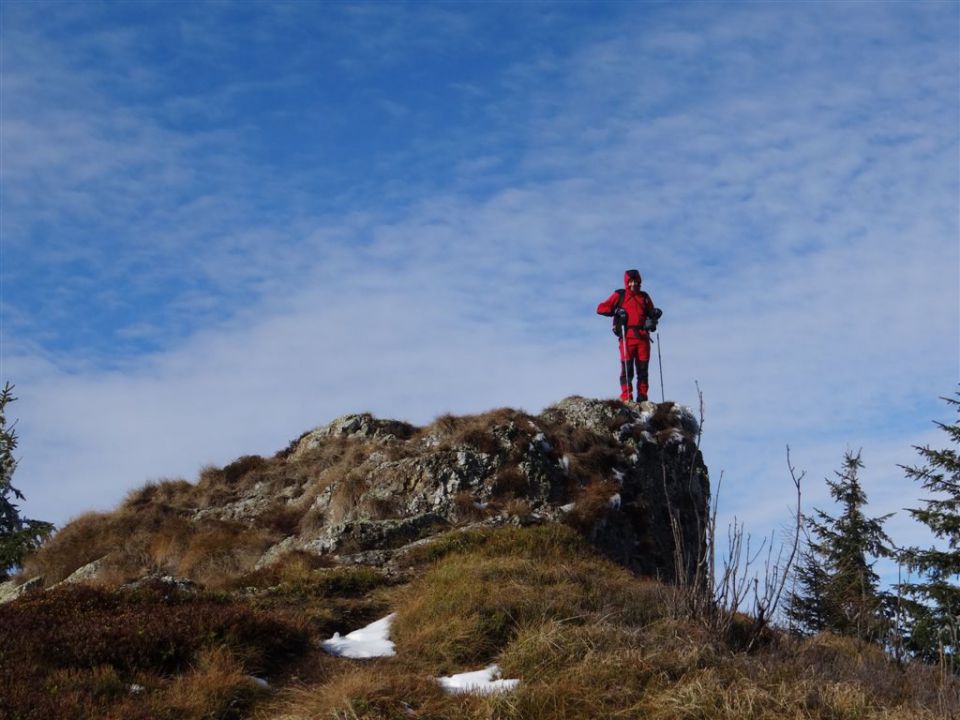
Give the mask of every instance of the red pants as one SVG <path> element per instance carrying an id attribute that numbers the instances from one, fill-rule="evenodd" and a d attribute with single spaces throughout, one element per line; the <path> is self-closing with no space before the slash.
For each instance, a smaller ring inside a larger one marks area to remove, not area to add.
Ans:
<path id="1" fill-rule="evenodd" d="M 637 400 L 646 400 L 648 392 L 648 367 L 650 355 L 650 342 L 648 337 L 641 338 L 629 338 L 621 341 L 621 369 L 620 380 L 621 392 L 620 399 L 624 401 L 633 400 L 632 389 L 634 374 L 637 379 Z"/>

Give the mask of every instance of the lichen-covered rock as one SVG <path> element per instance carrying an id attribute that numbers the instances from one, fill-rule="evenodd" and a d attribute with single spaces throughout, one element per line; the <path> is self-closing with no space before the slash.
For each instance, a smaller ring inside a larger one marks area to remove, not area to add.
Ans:
<path id="1" fill-rule="evenodd" d="M 43 577 L 36 577 L 19 584 L 13 580 L 0 583 L 0 605 L 9 602 L 30 593 L 40 591 L 43 587 Z"/>
<path id="2" fill-rule="evenodd" d="M 394 420 L 381 420 L 368 413 L 342 415 L 324 426 L 315 429 L 303 435 L 297 442 L 293 450 L 293 455 L 298 456 L 316 447 L 327 439 L 333 437 L 371 438 L 380 440 L 407 439 L 415 428 L 409 424 Z"/>
<path id="3" fill-rule="evenodd" d="M 69 584 L 75 584 L 86 583 L 95 581 L 99 573 L 107 560 L 107 556 L 105 556 L 86 564 L 80 567 L 59 583 L 55 584 L 51 588 Z"/>
<path id="4" fill-rule="evenodd" d="M 534 417 L 508 408 L 466 418 L 444 417 L 425 429 L 364 414 L 346 415 L 301 437 L 287 454 L 278 455 L 272 463 L 307 463 L 328 455 L 339 459 L 320 466 L 313 481 L 305 483 L 248 482 L 246 494 L 222 505 L 197 511 L 199 515 L 258 525 L 267 508 L 275 513 L 278 505 L 305 515 L 295 531 L 267 551 L 257 565 L 266 564 L 294 549 L 385 564 L 399 549 L 445 529 L 471 524 L 493 526 L 507 523 L 566 522 L 580 529 L 604 553 L 637 573 L 672 580 L 678 571 L 690 575 L 703 555 L 703 536 L 709 504 L 708 474 L 697 446 L 698 422 L 689 409 L 671 402 L 634 405 L 575 396 L 567 398 Z M 681 538 L 681 568 L 677 568 L 674 537 Z M 344 442 L 352 451 L 351 464 L 345 464 Z M 283 476 L 282 468 L 274 468 L 272 477 Z"/>

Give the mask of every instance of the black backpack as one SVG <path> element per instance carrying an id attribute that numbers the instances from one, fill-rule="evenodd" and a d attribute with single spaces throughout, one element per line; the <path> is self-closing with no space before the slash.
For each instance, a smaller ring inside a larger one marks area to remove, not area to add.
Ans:
<path id="1" fill-rule="evenodd" d="M 616 291 L 618 297 L 613 310 L 612 332 L 620 338 L 623 329 L 616 311 L 621 308 L 625 294 L 625 289 L 619 287 Z M 652 311 L 645 316 L 644 329 L 650 332 L 656 332 L 659 319 L 662 315 L 662 311 L 654 306 Z"/>

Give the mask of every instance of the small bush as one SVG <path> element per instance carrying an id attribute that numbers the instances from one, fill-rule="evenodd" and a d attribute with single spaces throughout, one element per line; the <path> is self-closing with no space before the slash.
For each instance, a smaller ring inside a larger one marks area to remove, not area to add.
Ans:
<path id="1" fill-rule="evenodd" d="M 210 718 L 221 720 L 238 720 L 246 715 L 246 711 L 264 691 L 244 669 L 242 662 L 228 649 L 221 645 L 201 650 L 191 671 L 176 678 L 167 692 L 164 705 L 168 713 L 184 720 L 206 720 Z"/>
<path id="2" fill-rule="evenodd" d="M 201 703 L 202 688 L 221 687 L 240 673 L 273 672 L 307 650 L 307 635 L 295 624 L 211 595 L 186 593 L 161 582 L 133 589 L 110 591 L 82 586 L 60 588 L 0 606 L 0 694 L 4 699 L 3 709 L 13 718 L 67 717 L 76 718 L 112 717 L 101 705 L 124 700 L 131 683 L 163 688 L 167 678 L 180 673 L 203 672 L 181 685 L 181 699 L 194 695 L 193 707 Z M 232 663 L 230 673 L 210 658 L 225 658 L 227 650 Z M 228 712 L 203 717 L 232 717 Z M 135 717 L 134 713 L 119 713 L 118 717 Z"/>
<path id="3" fill-rule="evenodd" d="M 611 509 L 610 500 L 619 490 L 619 485 L 610 481 L 597 481 L 580 490 L 576 496 L 574 508 L 564 517 L 566 522 L 583 533 L 588 533 L 603 516 Z"/>
<path id="4" fill-rule="evenodd" d="M 120 524 L 110 514 L 90 512 L 75 518 L 56 533 L 36 552 L 25 558 L 21 574 L 26 578 L 43 576 L 45 585 L 49 586 L 61 581 L 77 569 L 106 555 L 115 548 Z"/>

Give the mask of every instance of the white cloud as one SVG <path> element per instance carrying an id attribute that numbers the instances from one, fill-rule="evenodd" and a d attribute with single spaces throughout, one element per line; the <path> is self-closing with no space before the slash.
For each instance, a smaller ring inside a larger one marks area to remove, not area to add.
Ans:
<path id="1" fill-rule="evenodd" d="M 149 477 L 195 476 L 201 465 L 280 449 L 301 432 L 344 412 L 366 410 L 423 423 L 444 412 L 474 412 L 505 404 L 535 411 L 570 394 L 616 395 L 616 343 L 594 306 L 620 283 L 625 266 L 641 266 L 647 288 L 666 312 L 660 333 L 667 398 L 694 405 L 696 378 L 708 403 L 704 455 L 715 476 L 725 469 L 724 514 L 739 513 L 760 534 L 789 516 L 791 491 L 782 450 L 789 443 L 814 484 L 839 464 L 845 446 L 862 447 L 880 510 L 900 486 L 885 448 L 907 448 L 958 377 L 960 309 L 955 40 L 904 33 L 878 8 L 832 10 L 822 3 L 809 11 L 791 7 L 791 25 L 767 6 L 686 7 L 565 41 L 569 54 L 538 47 L 486 77 L 444 77 L 442 87 L 468 96 L 476 125 L 414 134 L 362 177 L 337 165 L 305 169 L 255 157 L 246 146 L 251 123 L 225 109 L 203 116 L 219 129 L 188 129 L 170 121 L 265 89 L 261 82 L 224 75 L 203 91 L 161 93 L 161 102 L 138 104 L 111 89 L 95 66 L 69 64 L 69 52 L 38 31 L 14 36 L 15 61 L 5 66 L 4 162 L 7 214 L 2 227 L 8 262 L 66 286 L 62 295 L 5 297 L 4 374 L 18 384 L 23 458 L 20 474 L 29 514 L 61 521 L 88 506 L 106 508 Z M 369 56 L 387 43 L 394 58 L 416 59 L 423 45 L 404 38 L 418 13 L 400 19 L 389 38 L 366 38 L 344 53 L 359 81 L 391 67 Z M 106 309 L 128 307 L 101 321 L 108 341 L 56 353 L 57 337 Z M 211 18 L 192 10 L 183 33 L 194 57 L 215 59 L 244 39 L 200 41 Z M 298 46 L 296 58 L 272 88 L 287 98 L 298 89 L 305 62 L 330 59 Z M 110 57 L 147 65 L 121 37 Z M 384 22 L 381 9 L 357 11 L 357 28 Z M 341 173 L 344 177 L 331 198 L 313 181 Z M 305 18 L 288 5 L 272 20 L 288 27 Z M 24 229 L 47 222 L 57 229 L 36 243 Z M 406 98 L 372 89 L 367 96 L 407 107 Z M 89 222 L 81 237 L 61 217 Z M 440 35 L 424 42 L 434 52 L 445 45 Z M 151 339 L 147 355 L 126 349 Z M 276 42 L 261 29 L 251 43 Z M 153 65 L 141 69 L 173 82 Z M 90 275 L 70 272 L 82 260 Z"/>

